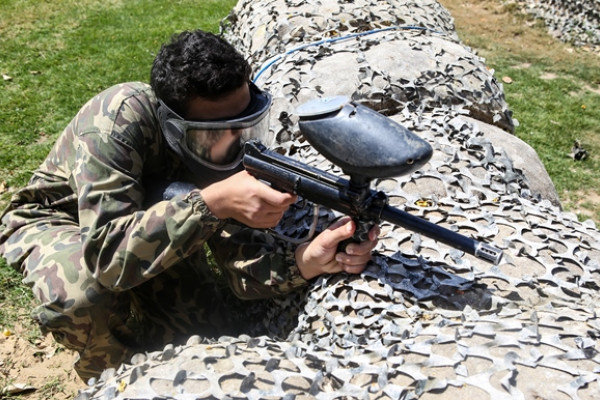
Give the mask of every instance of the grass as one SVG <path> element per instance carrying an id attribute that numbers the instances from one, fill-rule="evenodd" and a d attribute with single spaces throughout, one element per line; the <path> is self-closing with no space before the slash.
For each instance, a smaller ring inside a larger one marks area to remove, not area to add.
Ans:
<path id="1" fill-rule="evenodd" d="M 506 60 L 497 60 L 496 64 L 499 72 L 512 78 L 514 83 L 506 87 L 505 91 L 507 100 L 513 110 L 518 110 L 516 116 L 520 124 L 515 134 L 535 149 L 554 183 L 564 208 L 576 213 L 581 220 L 590 218 L 600 223 L 600 174 L 600 94 L 597 90 L 600 77 L 587 79 L 588 71 L 562 71 L 560 65 L 536 63 L 534 67 L 522 68 L 517 64 L 509 65 Z M 576 140 L 587 151 L 587 158 L 577 162 L 569 155 Z M 600 61 L 596 69 L 600 72 Z"/>
<path id="2" fill-rule="evenodd" d="M 54 398 L 59 393 L 65 393 L 65 384 L 61 381 L 59 377 L 53 377 L 40 388 L 40 392 L 49 399 Z"/>
<path id="3" fill-rule="evenodd" d="M 22 186 L 49 150 L 55 138 L 86 100 L 105 88 L 119 82 L 135 80 L 148 81 L 150 67 L 156 51 L 173 33 L 186 29 L 200 28 L 218 32 L 219 22 L 233 5 L 234 1 L 205 0 L 201 1 L 185 0 L 170 2 L 148 0 L 126 1 L 74 1 L 2 0 L 0 19 L 0 43 L 1 49 L 0 72 L 5 78 L 0 83 L 3 94 L 0 98 L 0 145 L 3 150 L 0 156 L 0 173 L 5 185 L 12 188 Z"/>
<path id="4" fill-rule="evenodd" d="M 600 169 L 600 159 L 598 151 L 600 147 L 600 128 L 597 124 L 600 120 L 600 96 L 583 90 L 586 83 L 581 76 L 560 74 L 549 65 L 542 66 L 538 64 L 523 70 L 513 66 L 499 66 L 500 71 L 514 79 L 515 85 L 506 90 L 507 99 L 513 108 L 519 110 L 518 116 L 521 123 L 516 132 L 518 136 L 533 146 L 538 152 L 559 192 L 564 191 L 582 190 L 589 187 L 600 187 L 597 173 Z M 568 155 L 576 138 L 580 140 L 583 147 L 589 150 L 589 157 L 581 162 L 575 163 Z M 549 71 L 556 71 L 556 76 L 549 75 Z M 542 77 L 551 76 L 551 79 Z"/>
<path id="5" fill-rule="evenodd" d="M 172 34 L 185 30 L 200 29 L 218 32 L 220 22 L 235 4 L 235 0 L 180 0 L 169 2 L 154 0 L 119 1 L 115 0 L 0 0 L 0 207 L 4 208 L 12 191 L 26 184 L 32 173 L 46 156 L 57 136 L 86 101 L 103 89 L 120 82 L 137 80 L 148 81 L 151 64 L 161 44 L 168 41 Z M 0 257 L 0 328 L 13 328 L 18 321 L 35 337 L 37 329 L 27 322 L 32 299 L 30 290 L 21 284 L 21 276 L 6 265 Z"/>
<path id="6" fill-rule="evenodd" d="M 0 258 L 0 303 L 1 307 L 0 316 L 0 330 L 6 329 L 13 330 L 17 320 L 24 320 L 29 326 L 28 319 L 22 310 L 27 310 L 32 300 L 31 291 L 20 283 L 21 279 L 21 275 L 16 271 L 7 267 L 4 260 Z M 37 328 L 31 327 L 34 332 Z"/>
<path id="7" fill-rule="evenodd" d="M 487 65 L 495 70 L 495 75 L 498 80 L 508 77 L 512 83 L 504 83 L 505 96 L 513 115 L 519 122 L 515 134 L 535 149 L 552 179 L 565 210 L 575 212 L 580 220 L 591 219 L 600 224 L 600 122 L 600 53 L 594 53 L 562 43 L 549 36 L 543 22 L 523 13 L 512 3 L 494 0 L 479 0 L 471 4 L 462 0 L 441 0 L 442 5 L 448 9 L 454 18 L 457 32 L 464 43 L 476 50 L 479 55 L 485 58 Z M 576 139 L 588 153 L 586 160 L 574 161 L 569 155 Z"/>

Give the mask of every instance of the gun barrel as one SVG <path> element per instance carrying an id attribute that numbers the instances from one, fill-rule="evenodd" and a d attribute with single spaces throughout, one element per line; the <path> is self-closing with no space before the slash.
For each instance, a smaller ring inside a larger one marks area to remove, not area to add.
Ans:
<path id="1" fill-rule="evenodd" d="M 396 225 L 401 226 L 410 230 L 424 235 L 449 246 L 459 249 L 477 257 L 493 262 L 495 264 L 499 263 L 503 254 L 501 249 L 486 243 L 478 241 L 453 231 L 430 222 L 424 219 L 388 205 L 382 210 L 381 219 Z"/>

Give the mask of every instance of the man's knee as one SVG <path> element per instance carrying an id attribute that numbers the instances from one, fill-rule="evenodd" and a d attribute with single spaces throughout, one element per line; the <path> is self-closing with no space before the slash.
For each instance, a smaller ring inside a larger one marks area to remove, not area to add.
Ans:
<path id="1" fill-rule="evenodd" d="M 61 301 L 58 306 L 50 302 L 36 307 L 32 313 L 32 318 L 38 322 L 43 333 L 47 334 L 51 333 L 56 341 L 67 348 L 77 352 L 79 357 L 74 366 L 75 370 L 84 381 L 92 377 L 98 376 L 104 369 L 117 366 L 133 354 L 138 348 L 136 340 L 138 333 L 130 329 L 131 306 L 128 295 L 121 293 L 116 293 L 105 290 L 101 294 L 95 291 L 93 297 L 83 291 L 79 298 L 68 301 Z M 71 307 L 64 307 L 65 303 Z"/>
<path id="2" fill-rule="evenodd" d="M 73 350 L 81 351 L 86 347 L 91 331 L 96 330 L 108 331 L 107 323 L 118 318 L 125 320 L 129 314 L 129 304 L 126 295 L 111 292 L 101 287 L 96 287 L 77 291 L 58 291 L 50 294 L 50 298 L 43 302 L 32 311 L 31 316 L 37 322 L 44 333 L 52 333 L 58 342 Z"/>

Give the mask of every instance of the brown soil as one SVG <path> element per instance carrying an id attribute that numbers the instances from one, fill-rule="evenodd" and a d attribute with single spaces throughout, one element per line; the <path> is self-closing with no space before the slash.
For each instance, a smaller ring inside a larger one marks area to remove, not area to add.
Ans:
<path id="1" fill-rule="evenodd" d="M 50 336 L 33 343 L 26 339 L 30 336 L 27 319 L 28 310 L 23 310 L 20 325 L 10 330 L 0 327 L 4 331 L 0 336 L 0 398 L 18 397 L 29 400 L 54 399 L 72 399 L 76 394 L 78 389 L 86 386 L 71 369 L 76 356 L 55 343 Z M 561 44 L 539 29 L 531 29 L 533 22 L 517 17 L 505 8 L 500 0 L 476 0 L 469 2 L 458 0 L 440 0 L 441 4 L 448 9 L 455 19 L 458 34 L 466 44 L 481 51 L 480 54 L 485 57 L 485 52 L 499 49 L 518 50 L 525 49 L 529 52 L 533 52 L 559 58 L 568 57 L 570 50 L 568 45 Z"/>
<path id="2" fill-rule="evenodd" d="M 559 62 L 572 59 L 573 53 L 577 51 L 577 57 L 583 60 L 588 59 L 595 65 L 600 54 L 598 49 L 587 47 L 580 48 L 576 50 L 569 44 L 561 42 L 549 35 L 544 22 L 521 12 L 509 2 L 498 0 L 438 0 L 450 13 L 454 17 L 457 33 L 463 42 L 474 49 L 485 58 L 494 52 L 525 53 L 533 59 L 550 59 Z"/>
<path id="3" fill-rule="evenodd" d="M 30 333 L 26 325 L 30 324 L 26 321 L 23 325 L 19 324 L 13 329 L 4 328 L 0 338 L 0 398 L 10 398 L 14 397 L 31 400 L 42 400 L 53 399 L 60 400 L 73 399 L 79 389 L 85 386 L 73 370 L 72 365 L 75 359 L 75 354 L 59 345 L 49 336 L 38 338 L 33 344 L 27 339 Z M 25 313 L 23 318 L 27 318 Z"/>

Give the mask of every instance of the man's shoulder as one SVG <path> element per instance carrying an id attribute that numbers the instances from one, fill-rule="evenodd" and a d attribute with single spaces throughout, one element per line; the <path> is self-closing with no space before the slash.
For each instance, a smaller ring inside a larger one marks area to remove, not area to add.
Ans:
<path id="1" fill-rule="evenodd" d="M 131 98 L 135 98 L 139 101 L 146 101 L 150 103 L 156 103 L 156 97 L 150 85 L 143 82 L 126 82 L 117 84 L 106 89 L 97 95 L 97 98 L 101 99 L 105 103 L 119 104 Z"/>
<path id="2" fill-rule="evenodd" d="M 80 110 L 74 122 L 80 135 L 95 132 L 102 132 L 106 134 L 117 131 L 122 131 L 133 121 L 143 122 L 147 125 L 154 124 L 157 101 L 151 86 L 142 82 L 127 82 L 117 84 L 106 89 L 99 93 L 87 102 Z"/>

